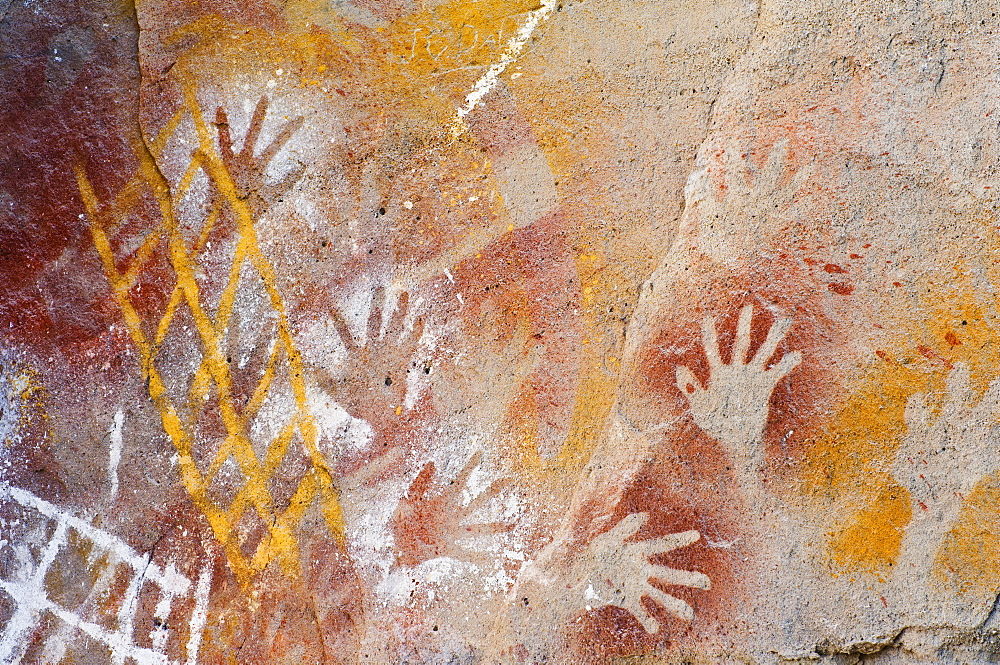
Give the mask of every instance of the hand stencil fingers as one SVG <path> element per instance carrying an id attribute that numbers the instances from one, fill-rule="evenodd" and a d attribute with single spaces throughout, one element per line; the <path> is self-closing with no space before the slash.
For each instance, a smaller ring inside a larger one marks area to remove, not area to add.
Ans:
<path id="1" fill-rule="evenodd" d="M 462 526 L 463 537 L 487 537 L 503 533 L 511 527 L 508 523 L 500 522 L 488 522 L 486 523 L 476 523 Z"/>
<path id="2" fill-rule="evenodd" d="M 307 164 L 299 164 L 296 168 L 287 173 L 281 181 L 273 185 L 267 186 L 268 194 L 267 201 L 274 201 L 283 196 L 301 179 L 307 167 Z"/>
<path id="3" fill-rule="evenodd" d="M 990 383 L 974 410 L 976 418 L 988 422 L 992 425 L 997 423 L 995 422 L 1000 419 L 1000 379 L 996 379 Z"/>
<path id="4" fill-rule="evenodd" d="M 686 621 L 692 621 L 694 618 L 694 612 L 692 607 L 686 602 L 668 594 L 657 588 L 650 586 L 647 592 L 650 597 L 672 614 Z"/>
<path id="5" fill-rule="evenodd" d="M 802 354 L 798 351 L 794 351 L 786 354 L 780 361 L 767 371 L 767 374 L 771 375 L 775 384 L 790 373 L 794 368 L 800 364 L 802 360 Z"/>
<path id="6" fill-rule="evenodd" d="M 469 502 L 465 508 L 465 513 L 471 513 L 478 509 L 483 504 L 492 498 L 497 496 L 512 484 L 512 477 L 502 477 L 492 483 Z"/>
<path id="7" fill-rule="evenodd" d="M 784 194 L 779 200 L 782 205 L 792 200 L 804 184 L 807 179 L 812 175 L 815 169 L 814 163 L 810 163 L 802 167 L 797 171 L 788 185 L 784 189 Z"/>
<path id="8" fill-rule="evenodd" d="M 689 368 L 683 365 L 677 367 L 675 371 L 676 380 L 676 384 L 679 390 L 686 396 L 695 394 L 702 390 L 701 383 Z"/>
<path id="9" fill-rule="evenodd" d="M 482 452 L 477 449 L 469 458 L 466 463 L 456 476 L 452 482 L 460 487 L 465 487 L 469 478 L 476 468 L 480 465 L 482 458 Z"/>
<path id="10" fill-rule="evenodd" d="M 370 347 L 374 340 L 378 339 L 381 331 L 382 317 L 382 306 L 384 299 L 384 288 L 378 287 L 372 297 L 371 306 L 367 326 L 367 342 Z"/>
<path id="11" fill-rule="evenodd" d="M 777 319 L 770 327 L 763 343 L 751 360 L 747 360 L 753 325 L 753 305 L 745 305 L 740 311 L 730 363 L 720 362 L 717 331 L 712 317 L 703 320 L 702 337 L 710 369 L 707 385 L 702 385 L 688 367 L 678 365 L 675 369 L 676 386 L 688 399 L 688 412 L 701 430 L 724 445 L 731 454 L 739 458 L 741 482 L 756 483 L 764 455 L 757 453 L 753 442 L 761 442 L 767 424 L 770 396 L 777 383 L 802 362 L 802 354 L 797 351 L 787 353 L 770 369 L 767 365 L 793 324 L 790 318 Z"/>
<path id="12" fill-rule="evenodd" d="M 260 163 L 264 166 L 268 165 L 273 158 L 284 146 L 291 138 L 293 134 L 299 130 L 304 123 L 305 118 L 300 115 L 286 124 L 279 134 L 264 150 L 259 157 Z"/>
<path id="13" fill-rule="evenodd" d="M 497 496 L 509 487 L 513 485 L 513 477 L 509 476 L 504 476 L 494 481 L 490 485 L 481 495 Z"/>
<path id="14" fill-rule="evenodd" d="M 386 292 L 385 304 L 383 306 L 383 316 L 385 316 L 391 311 L 390 317 L 388 321 L 382 321 L 385 326 L 385 333 L 389 339 L 398 340 L 401 336 L 403 332 L 405 319 L 408 312 L 409 300 L 409 293 L 404 291 L 395 298 L 395 302 L 391 302 L 392 298 L 388 289 Z"/>
<path id="15" fill-rule="evenodd" d="M 267 96 L 261 96 L 256 106 L 247 131 L 240 154 L 240 157 L 244 159 L 252 159 L 255 146 L 263 126 L 269 102 Z"/>
<path id="16" fill-rule="evenodd" d="M 639 513 L 631 513 L 622 520 L 604 535 L 609 540 L 616 544 L 619 544 L 623 541 L 633 536 L 639 531 L 649 518 L 649 514 L 645 512 Z"/>
<path id="17" fill-rule="evenodd" d="M 353 486 L 360 487 L 377 481 L 381 476 L 394 467 L 398 466 L 402 462 L 405 455 L 403 449 L 394 447 L 384 454 L 379 456 L 350 474 L 350 481 Z M 427 481 L 433 474 L 433 468 L 427 476 Z"/>
<path id="18" fill-rule="evenodd" d="M 660 627 L 659 621 L 655 618 L 637 598 L 634 602 L 630 602 L 625 609 L 629 610 L 636 618 L 640 623 L 648 634 L 653 635 L 659 631 Z"/>
<path id="19" fill-rule="evenodd" d="M 233 157 L 232 142 L 228 115 L 222 107 L 218 107 L 216 113 L 216 119 L 215 123 L 217 128 L 220 151 L 224 162 L 228 165 Z"/>
<path id="20" fill-rule="evenodd" d="M 948 396 L 946 411 L 959 416 L 971 411 L 975 396 L 971 387 L 971 375 L 969 367 L 964 363 L 957 363 L 953 369 L 948 373 L 946 380 L 946 388 Z"/>
<path id="21" fill-rule="evenodd" d="M 752 305 L 748 304 L 741 309 L 738 321 L 737 332 L 732 352 L 731 363 L 740 365 L 747 364 L 747 355 L 751 339 L 751 328 L 753 313 L 753 309 Z"/>
<path id="22" fill-rule="evenodd" d="M 423 318 L 417 315 L 413 323 L 412 333 L 408 336 L 411 342 L 414 347 L 418 347 L 422 339 L 425 325 Z"/>
<path id="23" fill-rule="evenodd" d="M 330 313 L 330 317 L 336 331 L 341 341 L 349 354 L 354 353 L 358 348 L 347 324 L 341 312 L 334 307 Z"/>
<path id="24" fill-rule="evenodd" d="M 702 341 L 704 349 L 711 371 L 722 365 L 721 359 L 719 353 L 719 348 L 717 335 L 716 320 L 714 317 L 706 317 L 702 323 Z"/>
<path id="25" fill-rule="evenodd" d="M 432 480 L 435 474 L 436 468 L 434 462 L 428 462 L 421 470 L 415 478 L 409 487 L 406 494 L 407 498 L 412 501 L 421 500 L 425 497 L 429 489 Z"/>
<path id="26" fill-rule="evenodd" d="M 771 327 L 765 340 L 759 349 L 750 364 L 759 367 L 765 367 L 767 363 L 774 354 L 778 346 L 785 337 L 792 324 L 791 318 L 783 318 L 775 321 Z"/>
<path id="27" fill-rule="evenodd" d="M 696 530 L 691 530 L 683 532 L 674 533 L 644 541 L 641 543 L 647 556 L 669 552 L 692 544 L 700 539 L 700 533 Z"/>
<path id="28" fill-rule="evenodd" d="M 651 563 L 651 569 L 648 577 L 655 580 L 660 583 L 666 585 L 681 586 L 706 590 L 711 588 L 711 582 L 709 577 L 702 573 L 695 571 L 680 570 L 662 566 L 657 566 Z"/>

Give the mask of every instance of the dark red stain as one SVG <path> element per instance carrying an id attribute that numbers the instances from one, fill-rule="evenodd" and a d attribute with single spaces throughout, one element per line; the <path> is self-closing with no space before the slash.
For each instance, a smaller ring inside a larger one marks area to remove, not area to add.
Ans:
<path id="1" fill-rule="evenodd" d="M 824 264 L 824 271 L 831 274 L 846 274 L 848 271 L 838 265 L 830 263 Z"/>
<path id="2" fill-rule="evenodd" d="M 918 345 L 917 350 L 919 353 L 930 360 L 943 365 L 949 369 L 953 369 L 953 363 L 941 356 L 939 354 L 929 347 L 924 345 Z"/>
<path id="3" fill-rule="evenodd" d="M 850 295 L 854 290 L 854 286 L 849 284 L 843 283 L 835 283 L 837 282 L 828 284 L 828 289 L 832 292 L 838 295 Z"/>
<path id="4" fill-rule="evenodd" d="M 953 331 L 949 331 L 944 335 L 946 342 L 952 347 L 963 344 L 962 343 L 957 336 Z"/>
<path id="5" fill-rule="evenodd" d="M 99 335 L 105 328 L 111 313 L 100 265 L 93 253 L 87 223 L 78 217 L 84 211 L 71 168 L 77 155 L 84 156 L 100 197 L 116 189 L 130 173 L 128 137 L 134 134 L 138 89 L 135 18 L 123 4 L 112 9 L 100 1 L 72 3 L 47 2 L 12 5 L 4 16 L 0 37 L 5 55 L 0 61 L 0 133 L 7 138 L 0 160 L 0 179 L 7 195 L 0 209 L 0 326 L 12 339 L 36 346 L 72 344 Z"/>

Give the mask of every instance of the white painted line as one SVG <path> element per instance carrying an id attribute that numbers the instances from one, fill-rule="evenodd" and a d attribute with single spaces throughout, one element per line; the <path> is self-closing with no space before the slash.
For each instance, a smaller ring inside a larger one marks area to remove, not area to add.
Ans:
<path id="1" fill-rule="evenodd" d="M 110 488 L 110 495 L 113 500 L 116 496 L 119 489 L 118 467 L 120 462 L 123 444 L 123 437 L 122 433 L 124 421 L 124 412 L 120 408 L 115 414 L 110 432 L 108 473 Z"/>
<path id="2" fill-rule="evenodd" d="M 127 563 L 136 571 L 145 570 L 145 576 L 163 589 L 177 595 L 182 595 L 186 593 L 191 583 L 187 578 L 172 569 L 163 570 L 157 564 L 149 563 L 145 557 L 139 555 L 123 541 L 60 509 L 54 505 L 24 490 L 0 482 L 0 498 L 9 497 L 23 506 L 31 508 L 54 520 L 74 529 L 103 549 L 113 552 L 123 563 Z"/>
<path id="3" fill-rule="evenodd" d="M 63 622 L 59 628 L 47 637 L 41 656 L 42 662 L 61 663 L 71 642 L 71 638 L 76 628 Z M 97 600 L 104 597 L 115 578 L 118 562 L 113 558 L 105 564 L 101 566 L 99 575 L 88 594 L 81 607 L 93 607 Z M 104 555 L 94 548 L 88 557 L 87 566 L 91 570 L 103 560 Z"/>
<path id="4" fill-rule="evenodd" d="M 107 646 L 111 652 L 111 662 L 117 665 L 179 665 L 179 661 L 171 661 L 164 652 L 169 635 L 168 623 L 173 600 L 179 595 L 188 593 L 193 584 L 169 562 L 163 569 L 150 561 L 150 555 L 140 555 L 120 539 L 91 525 L 24 490 L 0 482 L 0 499 L 10 499 L 56 523 L 54 532 L 34 567 L 29 563 L 10 580 L 0 579 L 0 590 L 15 601 L 17 608 L 0 633 L 0 665 L 10 665 L 21 662 L 30 641 L 28 637 L 36 627 L 44 611 L 62 620 L 62 626 L 46 640 L 44 652 L 62 658 L 70 635 L 66 630 L 79 630 Z M 110 629 L 86 620 L 79 610 L 75 612 L 60 606 L 47 596 L 45 585 L 47 573 L 66 543 L 71 528 L 106 553 L 96 559 L 103 562 L 109 555 L 113 560 L 106 563 L 83 605 L 87 606 L 106 590 L 118 565 L 125 562 L 132 570 L 132 578 L 120 601 L 116 628 Z M 195 665 L 206 621 L 213 567 L 207 565 L 201 572 L 194 594 L 194 606 L 189 621 L 186 665 Z M 147 582 L 159 585 L 162 595 L 154 611 L 155 625 L 150 634 L 153 649 L 141 647 L 135 642 L 134 631 L 139 598 Z"/>
<path id="5" fill-rule="evenodd" d="M 198 653 L 206 621 L 213 566 L 208 564 L 201 572 L 195 592 L 196 603 L 189 624 L 189 639 L 187 645 L 187 665 L 196 665 Z"/>
<path id="6" fill-rule="evenodd" d="M 167 625 L 171 610 L 171 606 L 174 596 L 168 591 L 163 593 L 162 597 L 156 606 L 154 613 L 155 624 L 153 629 L 150 634 L 154 651 L 161 652 L 164 650 L 169 633 Z M 167 565 L 168 572 L 174 570 L 173 562 Z"/>
<path id="7" fill-rule="evenodd" d="M 0 580 L 0 588 L 12 597 L 17 603 L 17 609 L 5 627 L 3 637 L 0 641 L 0 662 L 5 664 L 19 662 L 25 645 L 24 637 L 36 624 L 39 612 L 47 607 L 48 600 L 44 591 L 45 578 L 59 551 L 66 542 L 67 526 L 60 522 L 30 578 L 20 582 L 9 582 Z"/>
<path id="8" fill-rule="evenodd" d="M 500 60 L 493 64 L 485 74 L 476 82 L 471 91 L 466 97 L 466 104 L 457 110 L 457 118 L 460 124 L 464 119 L 496 85 L 500 76 L 510 64 L 515 61 L 530 39 L 532 34 L 541 22 L 546 19 L 555 7 L 557 0 L 542 0 L 541 6 L 530 12 L 524 24 L 508 42 Z"/>
<path id="9" fill-rule="evenodd" d="M 138 604 L 138 598 L 145 581 L 145 570 L 140 571 L 134 571 L 132 578 L 122 600 L 117 614 L 118 624 L 117 632 L 131 637 L 134 632 L 134 627 Z M 114 650 L 111 662 L 115 665 L 125 665 L 126 655 L 123 650 Z M 149 556 L 147 553 L 147 562 Z"/>
<path id="10" fill-rule="evenodd" d="M 50 601 L 45 600 L 45 608 L 66 623 L 77 628 L 93 638 L 107 645 L 112 652 L 113 659 L 119 662 L 124 662 L 129 659 L 133 660 L 139 665 L 170 665 L 167 655 L 134 645 L 130 636 L 118 631 L 109 631 L 96 624 L 82 620 L 80 617 L 57 606 Z"/>

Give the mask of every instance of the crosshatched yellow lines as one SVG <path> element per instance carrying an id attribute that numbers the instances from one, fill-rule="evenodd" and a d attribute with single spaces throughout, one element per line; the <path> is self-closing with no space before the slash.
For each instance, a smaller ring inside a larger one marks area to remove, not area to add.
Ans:
<path id="1" fill-rule="evenodd" d="M 317 444 L 317 431 L 308 407 L 302 360 L 291 334 L 283 300 L 278 292 L 273 268 L 259 247 L 252 210 L 239 197 L 232 177 L 216 149 L 213 136 L 206 124 L 191 84 L 185 86 L 184 105 L 149 146 L 141 142 L 135 147 L 140 169 L 112 201 L 102 206 L 81 164 L 74 169 L 85 206 L 94 242 L 129 332 L 140 353 L 143 372 L 149 394 L 178 453 L 182 481 L 196 506 L 203 512 L 226 553 L 230 566 L 245 587 L 272 561 L 278 561 L 287 574 L 298 574 L 298 544 L 293 531 L 318 498 L 328 525 L 338 539 L 344 538 L 344 522 L 337 491 Z M 241 410 L 233 393 L 233 375 L 222 350 L 236 302 L 240 276 L 248 266 L 258 274 L 276 323 L 276 332 L 264 370 L 246 405 Z M 174 404 L 159 369 L 160 349 L 178 313 L 187 307 L 199 340 L 202 358 L 191 380 L 183 409 Z M 227 207 L 234 217 L 236 246 L 226 283 L 213 317 L 195 277 L 200 256 L 219 218 Z M 151 340 L 142 316 L 130 293 L 143 270 L 148 268 L 165 239 L 170 267 L 177 282 L 158 321 L 148 322 L 155 333 Z M 262 460 L 255 451 L 248 433 L 255 417 L 282 373 L 290 385 L 296 405 L 294 414 L 267 446 Z M 137 205 L 147 191 L 158 202 L 160 221 L 139 246 L 121 272 L 111 241 L 128 210 Z M 214 199 L 197 239 L 189 246 L 175 217 L 175 206 L 201 170 L 211 181 Z M 193 121 L 199 140 L 179 184 L 172 188 L 155 163 L 155 157 L 188 114 Z M 298 435 L 310 462 L 285 509 L 277 509 L 269 484 Z M 204 474 L 199 470 L 194 453 L 199 418 L 208 404 L 215 405 L 226 431 Z M 234 459 L 242 475 L 242 484 L 227 509 L 212 498 L 209 490 L 226 461 Z M 244 552 L 237 526 L 248 512 L 255 513 L 268 531 L 250 555 Z M 214 393 L 218 400 L 207 400 Z"/>

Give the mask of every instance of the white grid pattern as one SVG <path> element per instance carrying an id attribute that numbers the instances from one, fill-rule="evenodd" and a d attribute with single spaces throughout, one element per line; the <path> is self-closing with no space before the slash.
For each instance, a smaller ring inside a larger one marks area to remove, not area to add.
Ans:
<path id="1" fill-rule="evenodd" d="M 0 590 L 16 602 L 16 609 L 0 633 L 0 662 L 5 665 L 22 662 L 31 635 L 46 612 L 59 619 L 68 627 L 80 631 L 109 648 L 113 665 L 178 665 L 181 661 L 170 660 L 164 650 L 169 633 L 166 627 L 174 599 L 193 594 L 194 607 L 188 622 L 189 629 L 185 664 L 192 665 L 196 662 L 207 613 L 208 596 L 211 582 L 211 567 L 204 567 L 196 586 L 169 563 L 165 568 L 152 563 L 149 556 L 140 555 L 118 538 L 70 514 L 24 490 L 0 482 L 0 502 L 11 501 L 55 524 L 54 532 L 32 569 L 19 571 L 18 580 L 0 579 Z M 102 595 L 115 576 L 115 570 L 122 565 L 129 566 L 131 577 L 126 591 L 122 596 L 116 618 L 117 628 L 110 630 L 51 600 L 46 593 L 45 578 L 60 551 L 67 543 L 71 531 L 90 543 L 95 550 L 107 555 L 109 563 L 100 571 L 94 590 Z M 156 585 L 161 595 L 154 611 L 155 627 L 150 635 L 152 649 L 136 645 L 134 623 L 139 596 L 147 582 Z M 60 634 L 63 639 L 70 637 L 64 630 Z"/>

